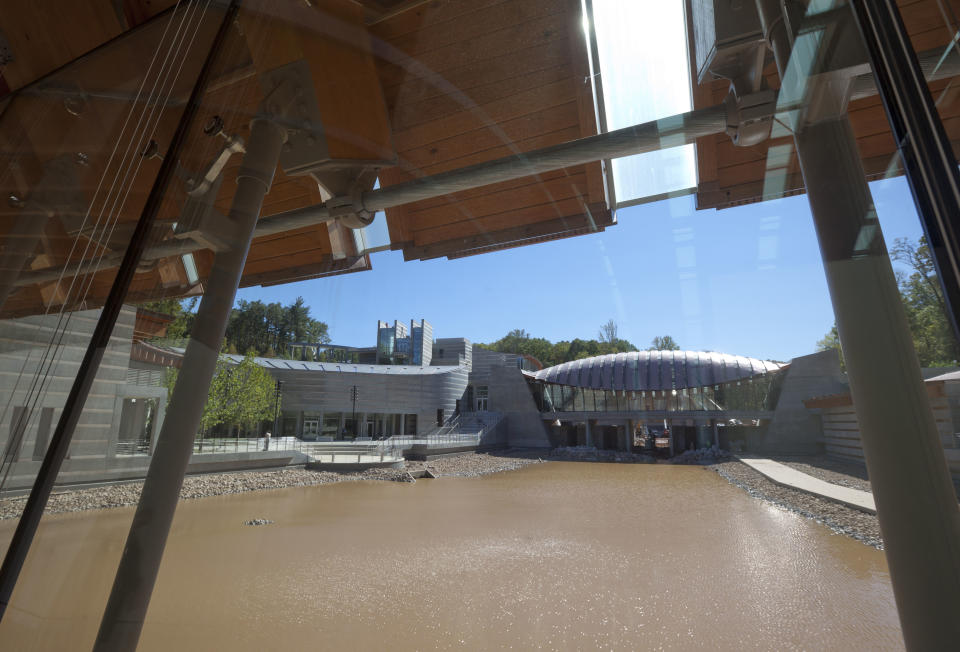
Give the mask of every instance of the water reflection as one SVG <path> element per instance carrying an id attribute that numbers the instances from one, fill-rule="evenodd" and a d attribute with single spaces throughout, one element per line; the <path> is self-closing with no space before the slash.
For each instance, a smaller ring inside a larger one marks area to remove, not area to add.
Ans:
<path id="1" fill-rule="evenodd" d="M 477 479 L 442 479 L 414 484 L 354 483 L 189 501 L 181 504 L 141 643 L 140 650 L 193 649 L 444 649 L 448 648 L 641 649 L 895 649 L 903 647 L 883 554 L 800 517 L 752 499 L 711 472 L 695 467 L 553 463 Z M 15 595 L 16 615 L 0 626 L 0 641 L 28 641 L 38 649 L 81 646 L 76 641 L 92 641 L 119 551 L 105 544 L 120 541 L 131 511 L 51 517 L 28 565 L 29 592 Z M 60 596 L 52 606 L 40 595 L 71 565 L 86 575 L 58 585 Z M 263 527 L 242 526 L 248 518 L 269 518 L 277 524 Z M 80 553 L 98 555 L 94 568 L 77 560 Z M 57 563 L 68 542 L 78 552 Z M 2 524 L 0 537 L 9 537 L 9 526 Z"/>

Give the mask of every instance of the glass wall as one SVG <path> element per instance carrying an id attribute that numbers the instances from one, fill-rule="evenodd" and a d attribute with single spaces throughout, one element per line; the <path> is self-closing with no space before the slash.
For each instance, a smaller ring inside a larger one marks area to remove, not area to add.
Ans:
<path id="1" fill-rule="evenodd" d="M 451 416 L 459 389 L 441 406 L 427 389 L 432 368 L 402 386 L 373 387 L 358 400 L 339 389 L 328 414 L 252 371 L 207 374 L 220 352 L 261 357 L 321 393 L 324 383 L 294 369 L 306 348 L 335 345 L 334 359 L 367 359 L 372 320 L 402 309 L 438 320 L 438 333 L 500 350 L 510 368 L 489 370 L 482 354 L 446 388 L 476 385 L 473 406 L 494 411 L 536 359 L 549 366 L 610 354 L 601 367 L 578 363 L 562 382 L 530 385 L 541 413 L 611 415 L 619 424 L 638 412 L 686 430 L 723 414 L 752 424 L 775 409 L 785 375 L 716 376 L 696 358 L 670 358 L 666 351 L 729 351 L 763 360 L 801 360 L 840 400 L 836 441 L 820 451 L 827 430 L 792 391 L 800 428 L 762 443 L 778 453 L 798 444 L 818 462 L 856 465 L 856 486 L 894 478 L 875 498 L 888 529 L 885 495 L 917 512 L 938 504 L 955 516 L 948 471 L 960 479 L 959 409 L 920 380 L 960 361 L 941 281 L 952 272 L 940 238 L 919 222 L 905 172 L 917 163 L 916 138 L 893 133 L 851 8 L 880 2 L 637 0 L 285 0 L 273 3 L 3 0 L 0 13 L 0 547 L 17 546 L 26 500 L 52 450 L 63 462 L 33 544 L 10 602 L 0 601 L 0 649 L 92 649 L 122 559 L 168 549 L 147 614 L 111 613 L 125 631 L 142 629 L 141 649 L 296 649 L 313 646 L 411 649 L 537 647 L 655 649 L 676 640 L 716 649 L 759 647 L 896 649 L 902 644 L 895 606 L 938 597 L 936 587 L 894 600 L 890 580 L 900 558 L 925 563 L 945 536 L 888 537 L 890 558 L 802 519 L 778 517 L 715 473 L 670 485 L 683 469 L 549 464 L 481 480 L 321 486 L 357 475 L 270 468 L 304 460 L 258 440 L 256 431 L 311 440 L 374 437 L 489 425 L 501 442 L 544 449 L 552 442 L 536 418 Z M 898 3 L 941 119 L 938 160 L 960 150 L 958 1 L 911 0 Z M 377 360 L 428 362 L 432 329 L 378 323 Z M 466 476 L 525 465 L 541 455 L 500 452 L 436 462 L 437 470 Z M 613 148 L 558 165 L 555 148 L 645 121 Z M 649 348 L 654 354 L 613 370 L 643 381 L 631 392 L 607 390 L 613 354 Z M 150 591 L 159 556 L 116 585 Z M 202 456 L 163 454 L 200 435 Z M 358 227 L 371 219 L 386 240 L 371 248 Z M 412 480 L 402 469 L 379 469 L 362 477 Z M 773 551 L 776 563 L 740 572 L 758 554 Z M 144 594 L 109 603 L 124 610 L 148 604 Z M 544 579 L 529 555 L 550 559 L 550 583 Z M 611 555 L 555 554 L 558 544 Z M 664 541 L 641 547 L 653 522 Z M 741 578 L 733 598 L 722 595 L 730 577 Z M 211 68 L 199 73 L 222 26 Z M 890 463 L 863 469 L 879 449 Z M 760 22 L 756 9 L 791 13 Z M 949 559 L 917 577 L 937 578 Z M 641 579 L 661 569 L 652 591 Z M 139 491 L 148 476 L 163 488 Z M 944 608 L 931 600 L 913 614 Z M 353 373 L 346 361 L 328 373 Z"/>
<path id="2" fill-rule="evenodd" d="M 592 412 L 665 411 L 669 412 L 690 411 L 732 411 L 761 412 L 774 410 L 783 372 L 774 372 L 742 380 L 712 386 L 664 390 L 648 390 L 633 392 L 587 389 L 556 384 L 528 381 L 539 409 L 544 412 Z"/>

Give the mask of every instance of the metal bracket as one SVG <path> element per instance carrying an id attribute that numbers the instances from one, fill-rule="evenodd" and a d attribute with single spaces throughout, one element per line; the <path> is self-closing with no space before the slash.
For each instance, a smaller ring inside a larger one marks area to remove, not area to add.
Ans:
<path id="1" fill-rule="evenodd" d="M 736 146 L 753 146 L 769 138 L 776 108 L 776 92 L 770 89 L 763 90 L 738 97 L 732 84 L 731 89 L 725 101 L 728 123 L 727 132 Z"/>
<path id="2" fill-rule="evenodd" d="M 360 229 L 372 223 L 375 214 L 364 208 L 361 200 L 362 192 L 373 187 L 377 172 L 362 165 L 333 161 L 330 156 L 320 108 L 313 90 L 314 86 L 309 66 L 305 61 L 299 60 L 265 73 L 262 80 L 266 95 L 264 106 L 270 118 L 288 129 L 288 138 L 281 153 L 280 164 L 285 173 L 292 176 L 309 175 L 316 181 L 329 210 L 339 223 L 351 229 Z"/>
<path id="3" fill-rule="evenodd" d="M 205 192 L 199 194 L 189 193 L 180 218 L 174 230 L 174 237 L 178 239 L 191 239 L 201 245 L 214 251 L 223 251 L 239 246 L 239 236 L 236 231 L 236 225 L 215 209 L 214 204 L 223 181 L 223 175 L 219 174 L 208 186 Z"/>
<path id="4" fill-rule="evenodd" d="M 186 191 L 188 195 L 196 197 L 203 195 L 210 189 L 215 180 L 219 178 L 228 161 L 233 154 L 246 152 L 243 139 L 236 135 L 230 136 L 221 131 L 219 135 L 226 139 L 226 143 L 217 156 L 211 163 L 200 178 L 199 182 L 192 178 L 188 180 L 187 184 L 190 189 Z"/>
<path id="5" fill-rule="evenodd" d="M 267 118 L 288 130 L 288 138 L 280 155 L 280 166 L 286 174 L 294 176 L 308 174 L 314 169 L 330 160 L 320 108 L 314 92 L 314 86 L 309 66 L 305 60 L 298 60 L 267 72 L 262 76 L 261 81 L 265 96 L 263 108 Z"/>

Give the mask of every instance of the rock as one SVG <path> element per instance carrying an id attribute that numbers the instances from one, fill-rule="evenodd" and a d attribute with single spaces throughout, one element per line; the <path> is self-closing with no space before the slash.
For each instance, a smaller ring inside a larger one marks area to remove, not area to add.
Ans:
<path id="1" fill-rule="evenodd" d="M 653 463 L 657 461 L 652 457 L 638 453 L 607 450 L 599 450 L 593 447 L 579 446 L 575 447 L 563 447 L 552 449 L 550 459 L 566 461 L 605 462 L 638 463 Z"/>
<path id="2" fill-rule="evenodd" d="M 273 524 L 275 522 L 268 519 L 250 519 L 252 520 L 245 521 L 243 525 L 253 526 L 257 526 Z"/>

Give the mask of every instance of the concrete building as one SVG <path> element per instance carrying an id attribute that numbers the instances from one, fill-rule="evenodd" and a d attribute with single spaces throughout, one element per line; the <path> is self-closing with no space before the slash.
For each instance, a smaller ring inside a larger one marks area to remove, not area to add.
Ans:
<path id="1" fill-rule="evenodd" d="M 65 329 L 59 315 L 34 316 L 0 321 L 0 394 L 4 399 L 0 445 L 3 451 L 3 472 L 13 487 L 30 482 L 37 474 L 100 311 L 90 310 L 70 313 Z M 79 481 L 122 477 L 130 471 L 142 474 L 146 464 L 136 459 L 151 455 L 164 417 L 167 394 L 162 382 L 160 358 L 148 363 L 149 351 L 133 343 L 137 313 L 132 307 L 125 307 L 121 312 L 81 415 L 60 478 Z M 54 336 L 57 340 L 57 348 L 47 348 Z"/>
<path id="2" fill-rule="evenodd" d="M 429 365 L 432 356 L 433 344 L 432 326 L 425 320 L 418 322 L 411 320 L 409 332 L 404 325 L 395 320 L 392 326 L 382 321 L 378 322 L 378 330 L 376 354 L 376 364 L 381 365 L 398 364 Z"/>
<path id="3" fill-rule="evenodd" d="M 255 358 L 281 385 L 279 435 L 311 440 L 336 440 L 398 436 L 423 437 L 456 421 L 461 428 L 471 428 L 487 413 L 503 419 L 509 445 L 545 447 L 550 445 L 535 405 L 523 379 L 524 368 L 531 368 L 531 362 L 522 355 L 501 353 L 475 347 L 466 338 L 433 338 L 431 324 L 422 320 L 412 323 L 409 332 L 403 323 L 378 322 L 377 359 L 384 361 L 378 364 L 316 362 L 266 358 Z M 239 363 L 243 356 L 227 355 L 228 360 Z"/>
<path id="4" fill-rule="evenodd" d="M 545 368 L 529 356 L 491 351 L 462 338 L 434 338 L 431 325 L 424 320 L 404 324 L 379 322 L 376 348 L 325 346 L 334 350 L 351 350 L 366 362 L 326 362 L 270 358 L 254 358 L 278 382 L 277 423 L 261 425 L 286 441 L 345 441 L 398 437 L 428 439 L 440 432 L 486 433 L 478 445 L 540 448 L 582 445 L 608 449 L 637 450 L 647 441 L 668 441 L 670 454 L 710 445 L 769 454 L 826 452 L 831 455 L 863 461 L 856 418 L 836 351 L 820 352 L 781 363 L 712 352 L 644 351 L 592 357 Z M 166 372 L 182 362 L 182 350 L 152 345 L 143 339 L 157 333 L 156 317 L 126 306 L 115 329 L 61 475 L 62 481 L 80 482 L 138 477 L 144 475 L 167 411 Z M 10 487 L 27 486 L 38 470 L 83 348 L 100 311 L 74 312 L 54 360 L 44 356 L 55 317 L 28 317 L 0 322 L 0 381 L 9 398 L 1 438 Z M 944 447 L 954 473 L 960 472 L 956 435 L 960 421 L 960 372 L 932 376 L 927 383 Z M 296 462 L 298 458 L 279 450 L 259 451 L 255 445 L 242 452 L 196 450 L 192 464 L 194 470 Z M 42 387 L 37 403 L 27 400 L 25 378 L 31 378 Z M 374 358 L 381 355 L 409 363 L 374 364 Z M 228 362 L 241 363 L 243 356 L 224 354 Z"/>

